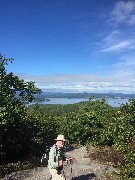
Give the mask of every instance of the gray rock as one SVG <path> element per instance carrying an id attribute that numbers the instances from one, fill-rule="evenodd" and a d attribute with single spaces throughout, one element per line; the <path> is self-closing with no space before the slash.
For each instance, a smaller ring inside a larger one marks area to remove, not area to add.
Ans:
<path id="1" fill-rule="evenodd" d="M 73 163 L 74 164 L 68 164 L 65 162 L 64 161 L 63 175 L 65 176 L 66 180 L 71 180 L 73 177 L 74 179 L 75 180 L 105 180 L 104 173 L 107 172 L 118 172 L 118 173 L 120 172 L 112 167 L 111 167 L 99 164 L 93 163 L 90 160 L 90 158 L 88 158 L 88 153 L 87 155 L 86 147 L 83 147 L 75 149 L 71 148 L 68 149 L 67 156 L 74 158 Z M 0 180 L 48 180 L 52 177 L 51 176 L 47 167 L 40 167 L 34 169 L 13 173 L 9 175 L 2 179 Z"/>

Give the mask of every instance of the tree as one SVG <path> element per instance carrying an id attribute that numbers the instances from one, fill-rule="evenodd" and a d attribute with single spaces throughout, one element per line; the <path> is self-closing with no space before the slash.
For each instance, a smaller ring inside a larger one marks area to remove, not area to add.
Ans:
<path id="1" fill-rule="evenodd" d="M 14 158 L 14 157 L 18 155 L 19 156 L 22 152 L 25 153 L 29 150 L 28 146 L 30 146 L 30 137 L 31 135 L 29 131 L 29 127 L 27 124 L 27 110 L 25 106 L 25 102 L 30 102 L 34 100 L 34 94 L 40 93 L 42 91 L 41 90 L 35 87 L 34 82 L 26 82 L 22 79 L 18 79 L 20 78 L 12 73 L 13 72 L 7 73 L 6 68 L 6 64 L 7 66 L 10 61 L 12 64 L 13 60 L 12 58 L 6 58 L 4 55 L 3 57 L 0 53 L 0 157 L 4 159 L 8 159 L 10 157 Z"/>
<path id="2" fill-rule="evenodd" d="M 31 102 L 32 100 L 33 102 L 34 98 L 33 94 L 36 94 L 42 92 L 39 89 L 34 86 L 34 82 L 24 82 L 24 80 L 18 78 L 20 77 L 16 76 L 11 72 L 7 74 L 7 72 L 5 66 L 9 64 L 7 63 L 10 62 L 12 63 L 13 59 L 12 58 L 8 58 L 8 59 L 4 57 L 0 54 L 0 103 L 3 103 L 1 105 L 3 105 L 9 103 L 9 102 L 18 101 L 18 100 L 15 95 L 18 93 L 19 99 L 23 103 L 27 101 Z"/>

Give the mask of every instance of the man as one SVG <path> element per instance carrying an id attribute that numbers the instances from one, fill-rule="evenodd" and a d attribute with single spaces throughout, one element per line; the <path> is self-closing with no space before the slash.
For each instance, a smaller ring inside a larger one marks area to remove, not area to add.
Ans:
<path id="1" fill-rule="evenodd" d="M 63 161 L 66 160 L 64 149 L 64 144 L 65 142 L 64 135 L 58 135 L 57 139 L 56 140 L 55 138 L 56 142 L 50 149 L 49 155 L 48 166 L 50 172 L 52 176 L 52 180 L 63 180 L 65 179 L 62 174 L 63 165 Z M 71 160 L 71 158 L 69 159 L 68 157 L 68 160 Z"/>

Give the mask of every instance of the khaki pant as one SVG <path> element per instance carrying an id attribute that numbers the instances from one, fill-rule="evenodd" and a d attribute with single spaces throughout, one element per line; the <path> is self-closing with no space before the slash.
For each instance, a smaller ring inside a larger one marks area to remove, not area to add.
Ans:
<path id="1" fill-rule="evenodd" d="M 57 174 L 57 170 L 56 169 L 52 169 L 48 166 L 50 173 L 52 176 L 52 180 L 65 180 L 65 179 L 62 174 Z"/>

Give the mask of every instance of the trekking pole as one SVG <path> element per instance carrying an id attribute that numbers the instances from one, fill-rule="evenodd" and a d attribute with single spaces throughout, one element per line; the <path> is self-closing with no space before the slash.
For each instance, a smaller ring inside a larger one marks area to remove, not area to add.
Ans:
<path id="1" fill-rule="evenodd" d="M 70 165 L 74 164 L 73 163 L 73 160 L 70 160 Z M 72 165 L 71 167 L 71 175 L 72 173 Z M 71 180 L 73 180 L 73 175 L 72 178 Z"/>
<path id="2" fill-rule="evenodd" d="M 62 175 L 65 179 L 66 180 L 65 174 L 63 168 L 62 170 Z"/>
<path id="3" fill-rule="evenodd" d="M 67 165 L 68 163 L 68 161 L 69 161 L 71 166 L 73 163 L 73 160 L 71 160 L 67 160 Z M 70 171 L 71 172 L 71 176 L 72 174 L 72 165 Z M 73 180 L 73 177 L 70 179 Z M 70 158 L 70 157 L 69 156 L 69 158 Z"/>
<path id="4" fill-rule="evenodd" d="M 67 179 L 66 178 L 63 170 L 63 174 L 62 172 L 64 179 L 65 177 L 65 180 Z"/>

